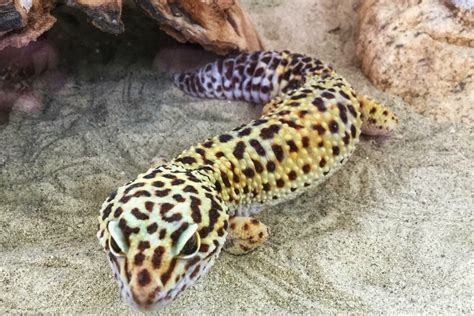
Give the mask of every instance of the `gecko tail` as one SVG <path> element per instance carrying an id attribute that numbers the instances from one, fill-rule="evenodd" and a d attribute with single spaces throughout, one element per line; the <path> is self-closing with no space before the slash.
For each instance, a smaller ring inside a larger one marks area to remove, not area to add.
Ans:
<path id="1" fill-rule="evenodd" d="M 279 85 L 277 79 L 278 77 L 277 68 L 284 57 L 288 59 L 288 56 L 282 57 L 280 53 L 271 51 L 265 52 L 245 53 L 220 59 L 189 72 L 174 75 L 174 82 L 177 87 L 186 93 L 196 97 L 235 100 L 242 100 L 254 103 L 266 103 L 272 99 L 278 92 Z"/>
<path id="2" fill-rule="evenodd" d="M 357 97 L 360 104 L 361 117 L 362 123 L 361 132 L 366 135 L 379 136 L 385 136 L 391 134 L 396 128 L 398 126 L 399 120 L 395 113 L 390 110 L 381 104 L 370 98 L 366 96 L 361 95 Z"/>
<path id="3" fill-rule="evenodd" d="M 333 69 L 319 60 L 304 55 L 291 53 L 287 51 L 261 51 L 252 53 L 246 53 L 219 59 L 200 68 L 190 72 L 174 75 L 174 82 L 177 87 L 190 95 L 203 98 L 211 98 L 233 100 L 241 100 L 257 104 L 266 104 L 277 96 L 286 94 L 302 86 L 308 77 L 319 76 L 332 74 Z"/>

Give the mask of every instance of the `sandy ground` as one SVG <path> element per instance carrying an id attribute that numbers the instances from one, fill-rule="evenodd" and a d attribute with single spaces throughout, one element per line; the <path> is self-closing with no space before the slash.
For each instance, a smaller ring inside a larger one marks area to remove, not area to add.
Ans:
<path id="1" fill-rule="evenodd" d="M 359 91 L 373 95 L 397 111 L 402 121 L 399 131 L 389 140 L 364 139 L 347 165 L 317 189 L 263 213 L 260 218 L 273 230 L 270 241 L 256 252 L 241 258 L 223 254 L 203 281 L 185 293 L 163 312 L 172 313 L 291 312 L 338 313 L 473 313 L 473 209 L 474 157 L 473 130 L 463 125 L 448 125 L 417 114 L 398 98 L 376 91 L 353 63 L 354 1 L 322 1 L 292 0 L 255 1 L 245 0 L 244 4 L 249 10 L 268 47 L 307 53 L 332 63 Z M 63 12 L 58 13 L 64 22 L 62 27 L 56 26 L 48 37 L 54 41 L 67 33 L 70 43 L 57 44 L 64 57 L 60 68 L 68 77 L 65 88 L 46 98 L 44 113 L 33 117 L 13 113 L 8 124 L 0 126 L 0 313 L 38 312 L 47 313 L 132 313 L 121 301 L 109 267 L 95 237 L 98 211 L 107 193 L 147 169 L 155 156 L 171 157 L 195 142 L 232 128 L 258 116 L 260 108 L 242 103 L 195 99 L 185 96 L 172 85 L 163 67 L 168 61 L 153 61 L 154 55 L 171 40 L 156 35 L 158 29 L 148 20 L 128 9 L 125 13 L 128 32 L 119 38 L 100 33 Z"/>

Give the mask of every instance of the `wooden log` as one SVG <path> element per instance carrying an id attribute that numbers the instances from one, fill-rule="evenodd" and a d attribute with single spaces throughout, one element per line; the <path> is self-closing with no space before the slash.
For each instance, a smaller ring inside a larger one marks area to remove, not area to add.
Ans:
<path id="1" fill-rule="evenodd" d="M 3 35 L 0 35 L 0 50 L 6 47 L 12 46 L 13 47 L 21 47 L 26 46 L 29 42 L 34 41 L 43 33 L 51 28 L 56 20 L 50 13 L 50 12 L 54 6 L 53 0 L 32 0 L 31 7 L 28 12 L 26 25 L 23 29 L 19 30 L 6 31 Z"/>
<path id="2" fill-rule="evenodd" d="M 23 8 L 18 0 L 0 0 L 0 32 L 5 32 L 13 30 L 17 30 L 22 28 L 26 26 L 27 22 L 27 17 L 25 8 Z"/>
<path id="3" fill-rule="evenodd" d="M 124 26 L 121 19 L 122 9 L 122 0 L 67 0 L 67 5 L 78 8 L 85 12 L 91 20 L 91 23 L 96 27 L 105 32 L 116 34 L 122 33 L 124 30 Z"/>
<path id="4" fill-rule="evenodd" d="M 264 48 L 260 39 L 248 15 L 242 8 L 238 0 L 136 0 L 137 4 L 149 15 L 153 18 L 160 24 L 160 28 L 180 42 L 189 42 L 198 43 L 206 49 L 213 51 L 219 54 L 226 54 L 233 50 L 248 51 L 262 50 Z"/>
<path id="5" fill-rule="evenodd" d="M 137 4 L 160 24 L 161 29 L 179 41 L 197 43 L 207 49 L 220 54 L 226 54 L 233 50 L 246 51 L 262 50 L 264 47 L 247 13 L 242 9 L 239 0 L 136 0 Z M 56 4 L 56 0 L 0 0 L 0 50 L 7 46 L 19 47 L 24 46 L 33 41 L 52 26 L 56 20 L 50 13 Z M 81 9 L 89 16 L 93 25 L 106 32 L 117 34 L 123 32 L 124 26 L 121 19 L 122 9 L 122 0 L 67 0 L 67 5 Z"/>

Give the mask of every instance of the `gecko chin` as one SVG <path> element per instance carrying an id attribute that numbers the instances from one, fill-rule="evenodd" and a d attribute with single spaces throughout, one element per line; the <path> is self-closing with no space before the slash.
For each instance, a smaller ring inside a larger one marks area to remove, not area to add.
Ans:
<path id="1" fill-rule="evenodd" d="M 120 289 L 122 300 L 128 304 L 132 308 L 143 311 L 151 311 L 160 309 L 169 304 L 185 290 L 201 279 L 209 270 L 212 266 L 220 251 L 220 246 L 211 253 L 204 257 L 198 255 L 188 258 L 173 258 L 166 263 L 163 261 L 163 265 L 168 267 L 164 272 L 153 270 L 152 264 L 149 269 L 143 267 L 132 266 L 128 262 L 132 259 L 125 257 L 119 257 L 110 252 L 108 257 L 116 280 Z M 149 260 L 153 263 L 153 256 Z"/>

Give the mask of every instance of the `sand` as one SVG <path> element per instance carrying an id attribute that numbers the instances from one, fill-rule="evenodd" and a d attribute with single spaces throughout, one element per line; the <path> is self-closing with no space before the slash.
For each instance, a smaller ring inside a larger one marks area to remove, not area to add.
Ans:
<path id="1" fill-rule="evenodd" d="M 271 229 L 271 238 L 264 246 L 247 256 L 239 257 L 223 254 L 205 278 L 163 311 L 167 313 L 273 312 L 288 313 L 416 313 L 473 314 L 473 227 L 474 131 L 466 125 L 437 122 L 431 117 L 418 114 L 398 97 L 383 93 L 372 86 L 353 62 L 353 32 L 356 19 L 354 1 L 328 1 L 291 0 L 253 1 L 244 2 L 269 48 L 289 49 L 319 57 L 331 63 L 360 91 L 374 96 L 397 112 L 401 120 L 400 129 L 389 139 L 364 138 L 348 163 L 321 186 L 293 200 L 264 211 L 260 217 Z M 35 116 L 13 113 L 8 124 L 0 125 L 0 313 L 133 313 L 121 301 L 108 264 L 95 236 L 99 208 L 108 193 L 147 169 L 156 156 L 171 157 L 192 144 L 258 117 L 261 108 L 240 102 L 195 99 L 184 95 L 173 86 L 164 65 L 171 61 L 154 61 L 154 56 L 173 42 L 159 33 L 153 23 L 128 6 L 125 15 L 126 34 L 118 38 L 98 32 L 86 24 L 84 16 L 70 17 L 65 9 L 56 13 L 63 23 L 55 26 L 49 37 L 61 50 L 62 61 L 58 69 L 66 75 L 65 86 L 55 94 L 46 96 L 44 112 Z M 58 44 L 65 33 L 68 39 Z"/>

